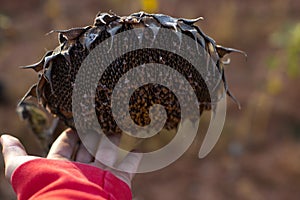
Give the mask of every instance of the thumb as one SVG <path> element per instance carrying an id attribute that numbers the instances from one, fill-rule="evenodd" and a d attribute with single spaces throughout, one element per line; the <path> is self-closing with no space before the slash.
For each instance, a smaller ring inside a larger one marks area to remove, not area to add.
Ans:
<path id="1" fill-rule="evenodd" d="M 12 136 L 8 135 L 2 135 L 0 139 L 0 140 L 2 147 L 2 151 L 4 159 L 5 165 L 5 174 L 8 179 L 10 179 L 13 172 L 13 171 L 22 163 L 18 162 L 20 157 L 28 155 L 27 154 L 25 150 L 25 149 L 18 139 Z"/>
<path id="2" fill-rule="evenodd" d="M 23 156 L 27 155 L 25 149 L 18 139 L 12 136 L 8 135 L 2 135 L 0 139 L 0 141 L 2 145 L 2 151 L 5 163 L 9 161 L 10 159 L 14 159 L 17 156 Z"/>

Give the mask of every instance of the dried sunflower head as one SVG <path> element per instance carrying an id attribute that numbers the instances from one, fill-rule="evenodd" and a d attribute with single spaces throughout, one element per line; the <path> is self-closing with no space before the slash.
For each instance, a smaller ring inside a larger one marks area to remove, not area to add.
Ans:
<path id="1" fill-rule="evenodd" d="M 102 42 L 120 33 L 138 28 L 144 28 L 148 29 L 142 34 L 137 33 L 135 39 L 145 42 L 148 40 L 154 42 L 162 29 L 168 29 L 173 30 L 175 34 L 179 33 L 187 36 L 207 52 L 206 56 L 213 59 L 219 72 L 227 94 L 235 100 L 228 89 L 225 77 L 222 58 L 227 54 L 231 52 L 241 52 L 235 49 L 218 46 L 215 41 L 204 33 L 195 23 L 202 18 L 193 19 L 175 18 L 161 14 L 151 14 L 140 12 L 122 17 L 112 13 L 99 13 L 96 17 L 93 25 L 84 27 L 53 31 L 58 33 L 59 46 L 52 51 L 48 51 L 38 63 L 24 67 L 34 69 L 39 75 L 39 79 L 37 83 L 32 86 L 21 101 L 23 101 L 31 96 L 37 98 L 39 103 L 45 107 L 53 114 L 57 116 L 66 123 L 67 126 L 75 128 L 72 110 L 72 96 L 76 75 L 86 57 Z M 166 64 L 173 68 L 183 75 L 193 88 L 199 103 L 199 110 L 200 114 L 205 110 L 211 110 L 212 100 L 203 77 L 202 77 L 194 70 L 192 65 L 179 56 L 175 56 L 166 51 L 148 48 L 125 54 L 115 60 L 104 73 L 100 79 L 96 88 L 95 105 L 95 111 L 102 129 L 106 135 L 123 133 L 114 120 L 111 109 L 111 96 L 114 88 L 120 78 L 131 69 L 144 64 L 151 63 Z M 150 123 L 151 119 L 149 115 L 149 110 L 152 105 L 157 104 L 164 106 L 168 117 L 164 125 L 164 130 L 169 130 L 176 129 L 181 118 L 180 111 L 180 106 L 176 97 L 168 88 L 158 84 L 149 83 L 138 89 L 132 94 L 129 104 L 129 109 L 132 120 L 139 126 L 144 126 Z M 196 50 L 189 52 L 194 56 L 199 56 Z"/>

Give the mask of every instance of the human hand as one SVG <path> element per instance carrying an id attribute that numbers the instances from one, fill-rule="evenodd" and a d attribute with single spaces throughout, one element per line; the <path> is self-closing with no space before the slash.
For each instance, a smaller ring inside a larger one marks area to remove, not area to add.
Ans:
<path id="1" fill-rule="evenodd" d="M 95 166 L 104 170 L 107 170 L 114 174 L 117 177 L 127 183 L 130 188 L 131 184 L 131 181 L 134 175 L 133 173 L 128 173 L 124 171 L 135 171 L 138 167 L 141 157 L 140 155 L 129 154 L 118 165 L 118 169 L 123 169 L 123 171 L 112 169 L 105 165 L 112 166 L 117 162 L 117 148 L 112 148 L 108 145 L 106 140 L 101 141 L 97 150 L 97 158 L 101 158 L 101 161 L 105 161 L 105 163 L 102 163 L 94 158 L 86 149 L 81 142 L 76 132 L 70 129 L 67 129 L 58 137 L 51 147 L 46 159 L 50 159 L 65 160 L 74 161 L 91 165 Z M 11 177 L 15 169 L 24 163 L 31 160 L 36 159 L 41 157 L 28 155 L 24 147 L 17 138 L 9 135 L 2 135 L 0 139 L 2 146 L 2 150 L 4 158 L 5 166 L 5 174 L 8 179 L 11 180 Z"/>

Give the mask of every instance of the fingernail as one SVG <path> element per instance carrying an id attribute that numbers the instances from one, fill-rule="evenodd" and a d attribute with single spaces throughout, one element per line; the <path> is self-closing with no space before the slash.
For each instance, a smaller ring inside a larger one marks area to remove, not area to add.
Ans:
<path id="1" fill-rule="evenodd" d="M 1 145 L 3 143 L 3 138 L 5 137 L 4 135 L 5 135 L 5 133 L 2 133 L 0 137 L 0 142 L 1 142 Z M 3 136 L 4 136 L 4 137 Z"/>
<path id="2" fill-rule="evenodd" d="M 2 133 L 0 137 L 0 141 L 2 145 L 5 139 L 6 141 L 7 134 L 6 133 Z"/>
<path id="3" fill-rule="evenodd" d="M 3 135 L 4 135 L 3 133 L 0 137 L 0 142 L 3 147 Z"/>

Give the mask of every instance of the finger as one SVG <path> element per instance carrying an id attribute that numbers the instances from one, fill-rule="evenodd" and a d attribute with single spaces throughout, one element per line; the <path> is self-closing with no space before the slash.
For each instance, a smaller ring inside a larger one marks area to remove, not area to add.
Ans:
<path id="1" fill-rule="evenodd" d="M 70 129 L 67 129 L 56 139 L 51 148 L 48 154 L 47 158 L 52 159 L 64 159 L 71 160 L 72 156 L 77 144 L 80 140 L 76 132 Z"/>
<path id="2" fill-rule="evenodd" d="M 118 168 L 118 170 L 125 172 L 127 172 L 129 174 L 130 180 L 132 179 L 135 173 L 137 173 L 138 168 L 142 158 L 142 153 L 136 153 L 130 152 L 119 165 Z"/>
<path id="3" fill-rule="evenodd" d="M 85 134 L 81 134 L 80 140 L 81 138 L 82 143 L 79 147 L 76 157 L 76 161 L 80 162 L 84 162 L 86 163 L 91 162 L 95 160 L 94 157 L 96 154 L 101 140 L 101 136 L 96 132 L 90 130 Z"/>
<path id="4" fill-rule="evenodd" d="M 118 156 L 118 148 L 113 142 L 117 142 L 118 138 L 115 137 L 111 138 L 112 142 L 107 138 L 108 137 L 104 137 L 102 138 L 95 156 L 96 161 L 100 162 L 105 165 L 111 167 L 116 163 Z"/>
<path id="5" fill-rule="evenodd" d="M 2 151 L 5 163 L 7 163 L 10 159 L 14 159 L 17 156 L 25 156 L 27 155 L 26 151 L 24 147 L 18 139 L 12 136 L 8 135 L 2 135 L 0 140 L 2 145 Z"/>
<path id="6" fill-rule="evenodd" d="M 142 158 L 142 154 L 133 153 L 129 153 L 125 158 L 119 165 L 117 168 L 117 170 L 115 169 L 110 169 L 111 172 L 116 176 L 123 181 L 131 188 L 131 181 L 137 171 L 139 164 Z"/>
<path id="7" fill-rule="evenodd" d="M 81 143 L 78 149 L 77 154 L 75 160 L 75 161 L 84 163 L 88 163 L 92 162 L 94 158 L 93 157 L 88 151 L 82 143 Z"/>

